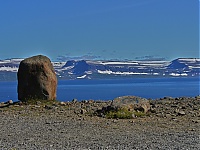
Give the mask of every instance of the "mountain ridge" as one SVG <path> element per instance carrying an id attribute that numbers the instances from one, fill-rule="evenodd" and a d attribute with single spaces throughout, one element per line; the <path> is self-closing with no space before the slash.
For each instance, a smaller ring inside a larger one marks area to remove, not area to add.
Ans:
<path id="1" fill-rule="evenodd" d="M 57 75 L 58 79 L 83 79 L 81 78 L 90 79 L 112 78 L 125 77 L 181 77 L 189 77 L 200 76 L 200 58 L 178 58 L 171 61 L 146 60 L 120 61 L 96 60 L 71 60 L 64 62 L 52 62 Z M 16 75 L 20 62 L 24 59 L 8 59 L 6 60 L 0 60 L 0 80 L 12 80 L 10 79 L 16 80 Z"/>

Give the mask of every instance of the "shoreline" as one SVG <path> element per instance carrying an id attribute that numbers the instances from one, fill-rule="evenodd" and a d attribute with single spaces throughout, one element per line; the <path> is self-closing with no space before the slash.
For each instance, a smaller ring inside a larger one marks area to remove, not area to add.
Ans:
<path id="1" fill-rule="evenodd" d="M 152 78 L 152 79 L 147 78 L 146 80 L 142 79 L 134 79 L 129 80 L 125 79 L 126 80 L 107 80 L 109 81 L 103 80 L 64 80 L 60 81 L 57 88 L 57 99 L 60 101 L 70 101 L 75 98 L 79 100 L 79 101 L 92 99 L 95 100 L 111 100 L 119 96 L 130 95 L 134 95 L 142 97 L 149 99 L 149 98 L 154 99 L 158 99 L 165 96 L 169 96 L 173 97 L 184 96 L 192 97 L 198 95 L 199 95 L 199 78 L 186 78 L 189 80 L 174 78 L 175 79 L 170 78 L 168 82 L 167 77 L 165 80 Z M 0 87 L 3 89 L 0 93 L 1 97 L 0 102 L 9 100 L 18 101 L 17 88 L 17 81 L 15 82 L 9 82 L 11 83 L 4 82 L 0 82 Z"/>

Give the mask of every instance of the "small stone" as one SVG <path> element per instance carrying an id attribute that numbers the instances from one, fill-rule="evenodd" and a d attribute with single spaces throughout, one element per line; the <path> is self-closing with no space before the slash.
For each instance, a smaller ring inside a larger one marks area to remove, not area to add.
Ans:
<path id="1" fill-rule="evenodd" d="M 9 99 L 8 104 L 13 104 L 13 102 L 14 101 L 10 100 Z"/>
<path id="2" fill-rule="evenodd" d="M 174 121 L 178 121 L 178 119 L 174 118 L 171 119 Z"/>
<path id="3" fill-rule="evenodd" d="M 165 97 L 162 99 L 174 99 L 171 97 Z"/>
<path id="4" fill-rule="evenodd" d="M 46 109 L 50 109 L 48 110 L 53 109 L 53 106 L 50 106 L 46 105 L 43 107 Z"/>
<path id="5" fill-rule="evenodd" d="M 85 103 L 88 103 L 88 100 L 84 100 L 81 102 Z"/>
<path id="6" fill-rule="evenodd" d="M 186 106 L 182 106 L 182 109 L 186 109 Z"/>
<path id="7" fill-rule="evenodd" d="M 88 103 L 90 104 L 94 103 L 94 100 L 89 100 Z"/>
<path id="8" fill-rule="evenodd" d="M 185 115 L 187 114 L 183 111 L 179 111 L 178 114 L 179 115 Z"/>
<path id="9" fill-rule="evenodd" d="M 23 105 L 23 102 L 19 101 L 21 102 L 18 102 L 19 105 Z"/>
<path id="10" fill-rule="evenodd" d="M 175 109 L 174 113 L 179 113 L 179 109 Z"/>
<path id="11" fill-rule="evenodd" d="M 35 108 L 40 108 L 40 106 L 39 105 L 35 105 Z"/>
<path id="12" fill-rule="evenodd" d="M 154 108 L 152 108 L 150 109 L 151 113 L 156 113 L 156 109 Z"/>
<path id="13" fill-rule="evenodd" d="M 200 95 L 194 97 L 197 99 L 200 99 Z"/>
<path id="14" fill-rule="evenodd" d="M 199 108 L 194 106 L 193 110 L 199 110 L 197 109 Z"/>
<path id="15" fill-rule="evenodd" d="M 83 114 L 85 114 L 87 111 L 85 109 L 81 109 L 80 113 Z"/>
<path id="16" fill-rule="evenodd" d="M 117 120 L 114 120 L 111 122 L 116 123 L 117 123 Z"/>
<path id="17" fill-rule="evenodd" d="M 196 123 L 200 123 L 200 120 L 192 120 L 192 122 Z"/>
<path id="18" fill-rule="evenodd" d="M 188 129 L 191 131 L 195 131 L 195 129 L 193 127 L 192 129 Z"/>
<path id="19" fill-rule="evenodd" d="M 66 106 L 66 103 L 64 102 L 60 102 L 60 105 L 65 106 Z"/>
<path id="20" fill-rule="evenodd" d="M 73 99 L 72 102 L 75 103 L 79 100 L 76 99 Z"/>
<path id="21" fill-rule="evenodd" d="M 41 101 L 37 101 L 36 104 L 36 105 L 40 105 L 41 103 Z"/>
<path id="22" fill-rule="evenodd" d="M 133 112 L 132 117 L 132 118 L 136 118 L 135 114 Z"/>
<path id="23" fill-rule="evenodd" d="M 189 111 L 190 114 L 195 114 L 195 111 Z"/>
<path id="24" fill-rule="evenodd" d="M 189 105 L 192 109 L 193 107 L 194 106 L 190 103 L 188 103 L 188 107 Z"/>
<path id="25" fill-rule="evenodd" d="M 171 114 L 167 114 L 165 115 L 166 117 L 167 118 L 171 117 Z"/>

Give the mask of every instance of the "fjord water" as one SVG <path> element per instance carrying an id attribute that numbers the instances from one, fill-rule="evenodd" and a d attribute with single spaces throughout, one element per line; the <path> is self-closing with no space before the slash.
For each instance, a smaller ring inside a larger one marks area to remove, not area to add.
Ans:
<path id="1" fill-rule="evenodd" d="M 160 98 L 167 96 L 174 97 L 180 97 L 184 96 L 193 97 L 200 94 L 199 88 L 200 89 L 199 77 L 187 78 L 181 78 L 175 77 L 177 78 L 146 78 L 112 79 L 90 80 L 83 79 L 81 80 L 62 80 L 58 81 L 57 99 L 61 101 L 70 101 L 75 98 L 79 100 L 87 100 L 91 99 L 96 100 L 111 100 L 119 96 L 132 95 L 153 99 Z M 0 102 L 6 101 L 12 99 L 13 101 L 17 101 L 17 81 L 7 81 L 3 82 L 0 82 Z"/>

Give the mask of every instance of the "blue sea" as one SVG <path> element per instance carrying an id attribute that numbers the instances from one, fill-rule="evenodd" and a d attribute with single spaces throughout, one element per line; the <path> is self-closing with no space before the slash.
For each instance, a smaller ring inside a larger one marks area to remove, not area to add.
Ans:
<path id="1" fill-rule="evenodd" d="M 199 77 L 191 78 L 179 78 L 146 78 L 112 79 L 90 80 L 83 79 L 81 80 L 62 80 L 58 81 L 57 95 L 57 99 L 61 101 L 70 101 L 75 98 L 79 100 L 91 100 L 89 99 L 98 100 L 112 100 L 117 97 L 121 96 L 130 95 L 140 96 L 141 97 L 154 99 L 161 98 L 166 96 L 175 97 L 180 97 L 185 96 L 192 97 L 200 95 L 200 88 Z M 17 81 L 4 81 L 0 83 L 0 102 L 6 101 L 12 99 L 13 101 L 17 101 Z"/>

